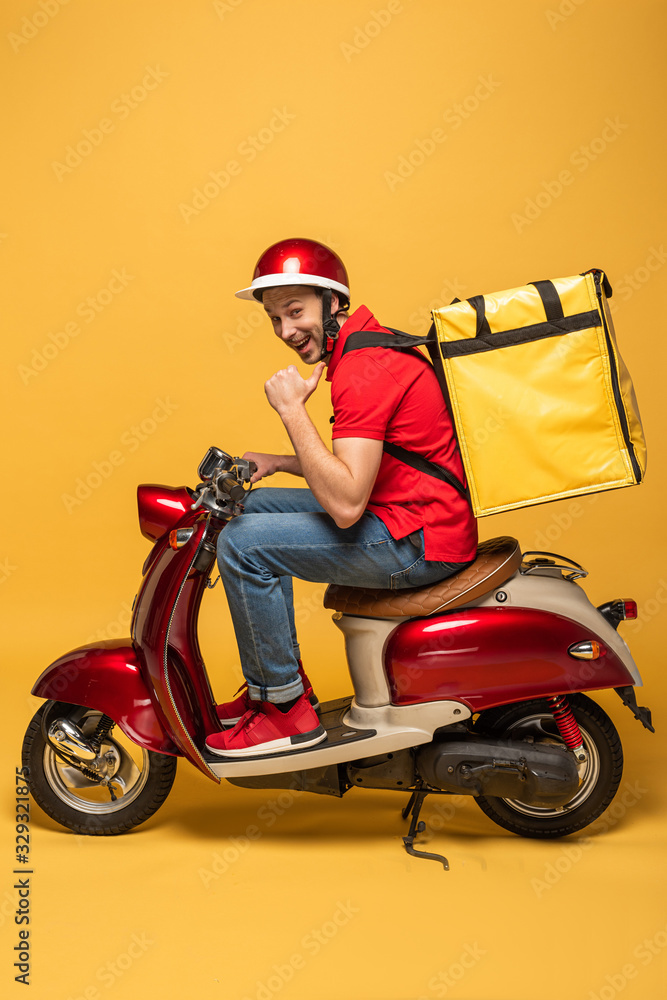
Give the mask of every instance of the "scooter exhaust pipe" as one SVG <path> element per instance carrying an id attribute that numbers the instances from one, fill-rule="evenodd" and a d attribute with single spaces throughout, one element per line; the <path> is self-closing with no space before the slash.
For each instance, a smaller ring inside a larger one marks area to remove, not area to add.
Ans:
<path id="1" fill-rule="evenodd" d="M 100 750 L 85 738 L 80 728 L 66 718 L 62 718 L 53 722 L 49 727 L 47 734 L 49 740 L 56 750 L 72 755 L 84 761 L 94 761 L 97 757 Z"/>

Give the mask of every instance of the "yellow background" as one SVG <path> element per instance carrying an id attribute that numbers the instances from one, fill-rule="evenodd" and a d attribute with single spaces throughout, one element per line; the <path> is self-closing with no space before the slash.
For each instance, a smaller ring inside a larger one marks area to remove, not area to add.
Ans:
<path id="1" fill-rule="evenodd" d="M 482 538 L 512 532 L 525 548 L 549 547 L 587 565 L 591 600 L 635 597 L 642 618 L 622 627 L 646 682 L 639 701 L 652 707 L 659 734 L 647 734 L 611 693 L 598 698 L 618 726 L 626 751 L 626 801 L 589 836 L 553 843 L 521 840 L 495 827 L 470 801 L 456 799 L 445 818 L 427 804 L 428 844 L 450 856 L 451 872 L 403 853 L 399 795 L 351 792 L 341 801 L 303 795 L 271 807 L 274 794 L 215 785 L 182 763 L 172 795 L 155 818 L 131 835 L 113 839 L 75 837 L 33 810 L 32 998 L 257 997 L 380 1000 L 443 996 L 481 1000 L 652 998 L 664 996 L 667 966 L 664 861 L 664 632 L 667 592 L 663 530 L 666 212 L 664 203 L 665 9 L 660 0 L 567 0 L 508 2 L 237 0 L 69 0 L 8 0 L 0 11 L 5 154 L 0 246 L 4 264 L 4 466 L 2 566 L 5 803 L 13 813 L 12 782 L 23 732 L 38 703 L 28 691 L 47 662 L 91 637 L 123 634 L 148 544 L 138 532 L 134 493 L 138 482 L 192 483 L 205 448 L 285 450 L 286 433 L 263 397 L 263 381 L 289 360 L 253 305 L 232 296 L 249 282 L 258 253 L 277 239 L 298 234 L 325 241 L 341 254 L 351 274 L 353 306 L 365 302 L 387 325 L 424 333 L 430 308 L 460 297 L 602 266 L 612 279 L 619 345 L 634 380 L 649 445 L 648 478 L 644 486 L 487 518 L 480 523 Z M 304 657 L 321 699 L 350 691 L 339 636 L 321 607 L 322 587 L 300 585 L 296 600 Z M 202 642 L 216 695 L 224 701 L 239 684 L 238 656 L 219 588 L 202 611 Z M 4 995 L 23 995 L 13 979 L 13 827 L 3 823 L 0 961 Z M 309 406 L 324 436 L 328 435 L 329 402 L 324 382 Z M 238 838 L 254 823 L 262 834 L 249 845 Z M 315 952 L 313 932 L 336 929 Z M 126 960 L 135 933 L 146 947 Z M 98 471 L 87 497 L 76 485 Z"/>

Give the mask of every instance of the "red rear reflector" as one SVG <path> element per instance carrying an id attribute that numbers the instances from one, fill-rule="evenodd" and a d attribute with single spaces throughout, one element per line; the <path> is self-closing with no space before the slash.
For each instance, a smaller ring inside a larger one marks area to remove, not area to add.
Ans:
<path id="1" fill-rule="evenodd" d="M 628 620 L 637 619 L 637 603 L 633 600 L 623 600 L 624 614 L 625 619 Z"/>

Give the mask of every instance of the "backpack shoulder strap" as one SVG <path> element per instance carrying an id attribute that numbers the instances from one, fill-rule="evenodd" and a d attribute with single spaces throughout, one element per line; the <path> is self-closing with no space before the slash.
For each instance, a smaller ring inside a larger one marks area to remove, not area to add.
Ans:
<path id="1" fill-rule="evenodd" d="M 418 454 L 410 451 L 392 443 L 383 441 L 383 450 L 398 460 L 420 472 L 424 473 L 449 484 L 462 496 L 469 501 L 470 497 L 468 489 L 459 481 L 455 475 L 445 468 Z"/>
<path id="2" fill-rule="evenodd" d="M 350 351 L 373 347 L 380 347 L 404 351 L 424 345 L 428 346 L 432 360 L 437 356 L 437 351 L 432 350 L 435 344 L 435 327 L 433 323 L 426 336 L 418 337 L 387 327 L 392 332 L 388 334 L 380 331 L 355 331 L 349 334 L 343 348 L 342 356 Z M 398 460 L 415 469 L 447 483 L 470 502 L 469 491 L 452 472 L 416 453 L 384 440 L 383 450 Z M 448 398 L 445 384 L 436 365 L 436 373 L 447 404 Z"/>
<path id="3" fill-rule="evenodd" d="M 425 337 L 418 337 L 387 327 L 392 332 L 388 334 L 380 331 L 354 331 L 348 335 L 342 352 L 342 356 L 351 351 L 371 347 L 383 347 L 395 350 L 406 350 L 431 343 L 434 338 L 434 327 L 433 325 Z"/>

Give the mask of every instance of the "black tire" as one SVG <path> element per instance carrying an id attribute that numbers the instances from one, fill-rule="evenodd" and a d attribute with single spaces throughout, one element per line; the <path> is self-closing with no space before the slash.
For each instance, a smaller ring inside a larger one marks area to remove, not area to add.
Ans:
<path id="1" fill-rule="evenodd" d="M 47 712 L 49 721 L 83 711 L 79 707 L 65 703 L 46 702 L 38 711 L 29 725 L 23 742 L 22 761 L 27 783 L 34 799 L 47 815 L 63 826 L 79 834 L 105 836 L 125 833 L 149 819 L 164 802 L 173 784 L 178 758 L 141 749 L 116 728 L 101 746 L 116 755 L 120 763 L 116 770 L 120 776 L 122 767 L 132 783 L 113 779 L 116 801 L 112 800 L 111 793 L 98 782 L 91 780 L 61 759 L 43 734 L 43 718 Z M 94 730 L 102 713 L 84 709 L 85 717 L 78 723 L 87 735 Z"/>
<path id="2" fill-rule="evenodd" d="M 623 766 L 623 753 L 619 736 L 611 720 L 597 704 L 583 694 L 573 694 L 566 697 L 582 734 L 589 760 L 579 767 L 580 781 L 579 789 L 568 803 L 559 808 L 531 806 L 516 800 L 494 797 L 476 797 L 475 801 L 488 817 L 502 827 L 521 836 L 544 839 L 561 837 L 577 832 L 595 820 L 610 804 L 621 781 Z M 519 739 L 523 736 L 532 736 L 536 742 L 562 743 L 547 700 L 534 700 L 502 707 L 481 714 L 475 726 L 477 732 L 502 738 Z"/>

